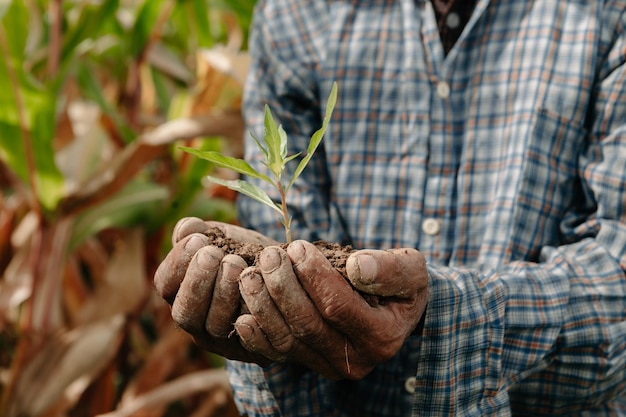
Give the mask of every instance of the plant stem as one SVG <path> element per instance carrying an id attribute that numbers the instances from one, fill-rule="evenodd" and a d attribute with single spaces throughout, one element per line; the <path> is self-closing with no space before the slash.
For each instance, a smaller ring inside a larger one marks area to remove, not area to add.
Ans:
<path id="1" fill-rule="evenodd" d="M 49 3 L 49 15 L 51 20 L 49 30 L 49 35 L 50 41 L 48 45 L 48 49 L 47 76 L 51 79 L 57 75 L 60 59 L 61 51 L 62 23 L 63 15 L 62 0 L 54 0 Z"/>
<path id="2" fill-rule="evenodd" d="M 277 188 L 278 188 L 281 200 L 281 205 L 283 221 L 283 225 L 285 229 L 286 244 L 290 244 L 292 240 L 289 215 L 287 207 L 286 195 L 285 190 L 282 184 L 278 178 L 277 183 Z"/>

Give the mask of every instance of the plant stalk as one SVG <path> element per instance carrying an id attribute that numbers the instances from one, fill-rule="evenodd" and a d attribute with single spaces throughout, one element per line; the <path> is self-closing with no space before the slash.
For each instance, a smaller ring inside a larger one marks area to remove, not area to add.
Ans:
<path id="1" fill-rule="evenodd" d="M 292 237 L 291 233 L 290 220 L 287 205 L 285 189 L 279 179 L 278 179 L 276 184 L 279 191 L 280 196 L 281 200 L 281 206 L 283 221 L 283 225 L 285 229 L 285 233 L 286 243 L 288 244 L 292 242 Z"/>

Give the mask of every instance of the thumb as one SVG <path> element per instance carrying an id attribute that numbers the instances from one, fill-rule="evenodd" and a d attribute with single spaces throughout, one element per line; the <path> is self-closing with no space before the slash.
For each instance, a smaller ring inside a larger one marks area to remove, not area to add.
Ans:
<path id="1" fill-rule="evenodd" d="M 352 254 L 347 260 L 346 267 L 348 278 L 356 289 L 365 293 L 386 297 L 396 296 L 394 297 L 406 298 L 416 295 L 419 291 L 426 288 L 428 284 L 428 275 L 426 269 L 426 261 L 418 250 L 410 248 L 386 250 L 360 250 Z"/>

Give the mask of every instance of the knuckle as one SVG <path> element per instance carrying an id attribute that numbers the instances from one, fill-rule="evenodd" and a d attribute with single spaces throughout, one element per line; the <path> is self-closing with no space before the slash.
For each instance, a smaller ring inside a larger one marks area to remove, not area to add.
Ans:
<path id="1" fill-rule="evenodd" d="M 278 353 L 283 354 L 288 354 L 293 350 L 294 346 L 294 338 L 292 334 L 288 332 L 284 332 L 277 335 L 271 335 L 271 343 L 273 347 Z"/>
<path id="2" fill-rule="evenodd" d="M 336 295 L 326 300 L 325 306 L 321 309 L 321 313 L 324 318 L 325 319 L 331 322 L 339 323 L 343 322 L 347 322 L 355 318 L 355 314 L 353 306 L 350 301 L 342 298 Z"/>
<path id="3" fill-rule="evenodd" d="M 289 326 L 295 338 L 305 342 L 313 342 L 318 340 L 324 332 L 324 322 L 314 315 L 302 315 L 302 316 L 290 318 Z"/>

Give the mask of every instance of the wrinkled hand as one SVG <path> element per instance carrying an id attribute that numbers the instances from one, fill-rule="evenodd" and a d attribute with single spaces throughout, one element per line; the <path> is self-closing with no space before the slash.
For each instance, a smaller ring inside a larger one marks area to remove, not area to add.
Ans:
<path id="1" fill-rule="evenodd" d="M 334 379 L 359 379 L 371 371 L 374 366 L 391 358 L 420 320 L 426 307 L 428 278 L 423 257 L 415 249 L 400 249 L 388 251 L 365 250 L 354 253 L 347 262 L 347 269 L 352 286 L 332 267 L 327 259 L 312 244 L 302 241 L 293 242 L 286 251 L 276 246 L 276 242 L 258 233 L 232 225 L 187 217 L 178 223 L 173 234 L 173 248 L 157 270 L 154 281 L 157 292 L 172 305 L 172 317 L 179 326 L 190 334 L 199 346 L 228 358 L 265 365 L 275 361 L 300 364 Z M 226 255 L 218 248 L 210 245 L 205 232 L 211 226 L 219 228 L 229 237 L 239 242 L 253 243 L 266 247 L 260 257 L 259 267 L 248 267 L 243 259 L 235 255 Z M 242 311 L 242 296 L 249 311 Z"/>
<path id="2" fill-rule="evenodd" d="M 334 379 L 361 379 L 376 366 L 394 356 L 419 322 L 426 308 L 428 280 L 424 257 L 415 249 L 399 249 L 388 251 L 364 250 L 352 254 L 347 263 L 349 279 L 359 291 L 382 296 L 377 303 L 370 303 L 345 280 L 313 244 L 303 241 L 294 241 L 285 251 L 276 246 L 266 247 L 259 258 L 260 269 L 248 268 L 243 271 L 240 281 L 241 294 L 250 310 L 250 314 L 242 314 L 236 321 L 235 327 L 243 346 L 250 351 L 276 361 L 301 364 Z"/>
<path id="3" fill-rule="evenodd" d="M 183 218 L 177 224 L 172 235 L 173 247 L 155 273 L 154 282 L 157 291 L 171 306 L 171 313 L 173 320 L 193 337 L 195 343 L 208 350 L 228 358 L 266 365 L 272 362 L 269 358 L 243 348 L 239 339 L 234 333 L 234 322 L 241 313 L 241 299 L 239 289 L 239 276 L 247 266 L 246 262 L 237 255 L 225 254 L 215 246 L 210 246 L 208 238 L 204 233 L 211 227 L 216 227 L 223 231 L 225 235 L 239 242 L 247 242 L 267 246 L 276 242 L 258 233 L 232 225 L 216 222 L 205 222 L 197 218 Z"/>

